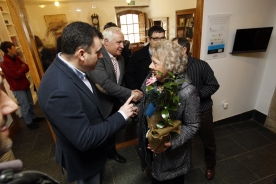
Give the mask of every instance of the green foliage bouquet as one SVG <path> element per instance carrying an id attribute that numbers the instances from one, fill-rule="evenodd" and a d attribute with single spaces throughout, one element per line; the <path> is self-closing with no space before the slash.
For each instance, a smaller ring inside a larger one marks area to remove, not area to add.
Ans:
<path id="1" fill-rule="evenodd" d="M 150 147 L 157 152 L 162 152 L 165 148 L 165 142 L 168 142 L 170 139 L 170 132 L 177 132 L 179 135 L 181 128 L 181 120 L 172 120 L 172 113 L 179 110 L 178 109 L 180 105 L 180 101 L 178 95 L 179 89 L 185 80 L 184 80 L 183 76 L 177 76 L 170 72 L 168 72 L 170 77 L 166 79 L 162 85 L 158 85 L 156 78 L 154 75 L 146 81 L 146 85 L 147 101 L 151 103 L 155 107 L 155 111 L 151 117 L 147 117 L 147 122 L 149 130 L 146 136 L 148 140 Z M 164 74 L 158 70 L 157 74 L 161 76 Z"/>
<path id="2" fill-rule="evenodd" d="M 153 104 L 156 108 L 154 114 L 158 115 L 156 116 L 161 116 L 160 121 L 156 123 L 157 128 L 164 128 L 166 124 L 173 125 L 172 114 L 173 112 L 178 111 L 180 104 L 178 95 L 179 89 L 185 80 L 184 80 L 183 76 L 179 75 L 179 76 L 175 75 L 171 72 L 168 72 L 168 73 L 170 77 L 166 79 L 161 88 L 159 88 L 155 76 L 153 76 L 147 80 L 146 85 L 146 92 L 148 97 L 147 100 Z M 162 76 L 163 74 L 162 72 L 158 71 L 158 75 Z"/>

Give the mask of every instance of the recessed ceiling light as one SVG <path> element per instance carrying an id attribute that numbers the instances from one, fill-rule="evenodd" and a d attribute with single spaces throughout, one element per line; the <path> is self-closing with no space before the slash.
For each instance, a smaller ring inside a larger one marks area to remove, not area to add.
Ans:
<path id="1" fill-rule="evenodd" d="M 58 7 L 59 5 L 60 7 L 60 3 L 57 1 L 56 0 L 54 4 L 56 4 L 54 5 Z"/>
<path id="2" fill-rule="evenodd" d="M 76 11 L 80 12 L 82 10 L 78 9 Z"/>
<path id="3" fill-rule="evenodd" d="M 94 5 L 92 5 L 92 9 L 95 9 L 97 7 Z"/>
<path id="4" fill-rule="evenodd" d="M 44 5 L 39 5 L 40 8 L 44 8 L 46 6 Z"/>

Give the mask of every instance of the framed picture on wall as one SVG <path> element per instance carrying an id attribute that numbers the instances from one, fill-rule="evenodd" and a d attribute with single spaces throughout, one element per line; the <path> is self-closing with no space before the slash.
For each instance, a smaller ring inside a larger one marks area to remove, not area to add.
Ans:
<path id="1" fill-rule="evenodd" d="M 180 27 L 184 27 L 185 18 L 180 18 L 179 21 L 179 25 Z"/>

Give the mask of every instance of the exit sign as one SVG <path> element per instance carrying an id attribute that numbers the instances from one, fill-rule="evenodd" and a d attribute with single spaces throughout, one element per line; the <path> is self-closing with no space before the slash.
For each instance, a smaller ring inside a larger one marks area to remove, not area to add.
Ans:
<path id="1" fill-rule="evenodd" d="M 128 3 L 128 5 L 135 5 L 135 1 L 130 1 L 132 2 Z"/>

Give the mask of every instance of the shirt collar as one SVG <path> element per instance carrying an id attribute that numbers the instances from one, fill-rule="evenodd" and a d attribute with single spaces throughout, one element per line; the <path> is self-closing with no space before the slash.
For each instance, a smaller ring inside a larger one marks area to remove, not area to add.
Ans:
<path id="1" fill-rule="evenodd" d="M 75 72 L 73 73 L 76 73 L 80 79 L 84 78 L 85 77 L 85 73 L 81 71 L 71 64 L 61 57 L 61 52 L 59 53 L 58 54 L 59 59 L 60 59 L 70 68 Z"/>
<path id="2" fill-rule="evenodd" d="M 149 46 L 149 52 L 151 58 L 152 56 L 152 50 L 151 52 L 150 48 Z"/>

